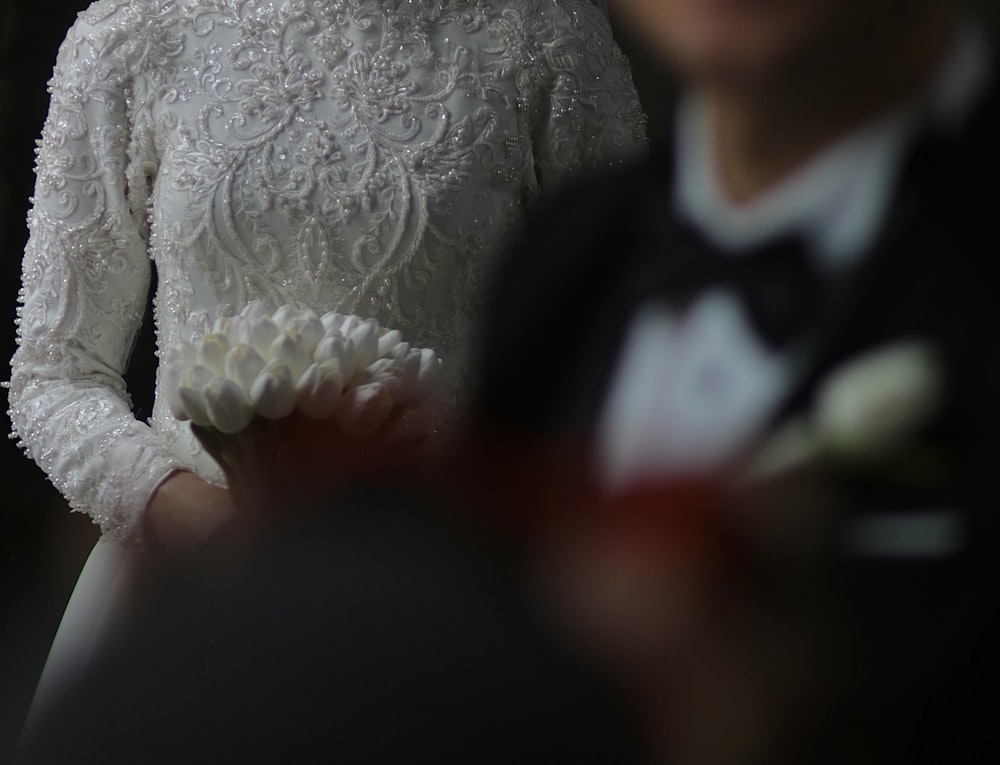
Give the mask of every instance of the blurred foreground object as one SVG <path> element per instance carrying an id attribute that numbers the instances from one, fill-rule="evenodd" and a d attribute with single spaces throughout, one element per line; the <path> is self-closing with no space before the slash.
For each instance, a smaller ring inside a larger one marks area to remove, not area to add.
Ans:
<path id="1" fill-rule="evenodd" d="M 23 763 L 69 764 L 346 762 L 406 763 L 637 762 L 637 743 L 613 697 L 551 636 L 506 559 L 450 522 L 437 499 L 429 503 L 412 492 L 385 488 L 356 490 L 311 523 L 275 542 L 238 571 L 220 575 L 210 554 L 207 568 L 179 581 L 167 581 L 65 697 L 22 758 Z"/>
<path id="2" fill-rule="evenodd" d="M 729 470 L 641 483 L 610 493 L 595 479 L 601 472 L 570 442 L 539 444 L 526 441 L 483 449 L 490 457 L 466 473 L 478 475 L 486 499 L 479 506 L 495 503 L 498 525 L 525 546 L 543 603 L 565 636 L 597 667 L 603 667 L 627 698 L 648 743 L 665 762 L 712 763 L 799 762 L 838 722 L 836 705 L 854 649 L 837 580 L 836 545 L 839 499 L 829 465 L 820 459 L 752 477 Z"/>
<path id="3" fill-rule="evenodd" d="M 616 7 L 682 81 L 671 124 L 648 160 L 592 178 L 554 200 L 529 222 L 499 274 L 486 325 L 477 413 L 480 427 L 524 454 L 525 494 L 567 498 L 565 516 L 600 499 L 602 519 L 543 554 L 570 624 L 633 684 L 665 761 L 687 765 L 822 762 L 975 763 L 1000 756 L 1000 734 L 988 710 L 1000 669 L 1000 516 L 995 512 L 1000 451 L 1000 358 L 994 338 L 1000 285 L 991 266 L 1000 244 L 995 188 L 1000 169 L 1000 91 L 993 43 L 960 1 L 755 0 L 622 0 Z M 690 520 L 664 523 L 665 545 L 641 522 L 622 538 L 628 515 L 671 517 Z M 572 318 L 573 331 L 555 346 L 536 331 Z M 712 488 L 693 503 L 679 489 L 693 480 Z M 513 372 L 544 368 L 544 386 Z"/>

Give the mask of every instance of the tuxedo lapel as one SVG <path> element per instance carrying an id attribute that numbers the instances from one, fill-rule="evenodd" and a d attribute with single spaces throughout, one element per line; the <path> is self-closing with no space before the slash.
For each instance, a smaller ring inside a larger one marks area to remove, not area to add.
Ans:
<path id="1" fill-rule="evenodd" d="M 823 309 L 802 343 L 800 378 L 774 417 L 775 423 L 809 406 L 817 386 L 835 366 L 852 356 L 882 344 L 917 336 L 947 347 L 964 346 L 979 328 L 969 321 L 970 305 L 984 306 L 974 295 L 990 282 L 983 280 L 982 259 L 992 257 L 984 248 L 997 248 L 996 231 L 987 231 L 997 218 L 983 203 L 991 197 L 989 188 L 996 163 L 996 129 L 1000 127 L 1000 94 L 990 94 L 969 132 L 955 133 L 927 132 L 916 141 L 904 166 L 889 213 L 873 245 L 852 269 L 831 284 Z"/>

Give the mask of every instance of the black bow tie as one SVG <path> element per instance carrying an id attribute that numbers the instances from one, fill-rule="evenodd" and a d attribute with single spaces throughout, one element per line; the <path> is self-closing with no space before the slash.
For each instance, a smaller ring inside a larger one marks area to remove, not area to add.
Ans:
<path id="1" fill-rule="evenodd" d="M 807 245 L 798 237 L 782 237 L 747 251 L 725 252 L 709 243 L 698 231 L 674 223 L 677 229 L 669 233 L 655 245 L 656 252 L 650 254 L 660 261 L 657 265 L 659 293 L 674 305 L 685 306 L 712 289 L 729 289 L 737 295 L 755 329 L 773 347 L 782 347 L 806 331 L 816 316 L 824 294 L 824 279 L 809 255 Z"/>

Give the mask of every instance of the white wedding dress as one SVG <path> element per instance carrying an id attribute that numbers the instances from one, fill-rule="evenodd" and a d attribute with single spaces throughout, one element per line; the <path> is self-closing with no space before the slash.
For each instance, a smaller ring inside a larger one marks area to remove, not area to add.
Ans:
<path id="1" fill-rule="evenodd" d="M 38 153 L 37 181 L 23 270 L 18 349 L 12 361 L 9 402 L 15 434 L 75 509 L 90 514 L 103 531 L 64 617 L 46 672 L 60 677 L 85 658 L 130 580 L 143 509 L 166 476 L 184 468 L 221 485 L 220 471 L 158 395 L 149 424 L 134 418 L 122 377 L 146 303 L 153 265 L 158 277 L 155 311 L 159 350 L 206 332 L 216 316 L 232 314 L 252 300 L 371 316 L 445 357 L 451 384 L 458 389 L 468 361 L 467 345 L 491 251 L 541 189 L 579 168 L 612 162 L 642 146 L 643 120 L 628 69 L 601 12 L 587 0 L 101 0 L 82 13 L 61 49 L 51 86 L 51 108 Z"/>

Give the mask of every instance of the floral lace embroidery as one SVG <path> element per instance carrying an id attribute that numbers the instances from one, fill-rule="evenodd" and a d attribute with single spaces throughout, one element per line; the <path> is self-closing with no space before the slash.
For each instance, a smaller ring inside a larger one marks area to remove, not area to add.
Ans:
<path id="1" fill-rule="evenodd" d="M 90 513 L 106 534 L 134 539 L 139 516 L 160 480 L 183 467 L 221 484 L 221 472 L 158 399 L 149 425 L 134 420 L 122 377 L 144 308 L 154 262 L 159 279 L 154 311 L 160 346 L 204 332 L 216 316 L 233 313 L 252 299 L 373 316 L 417 344 L 433 347 L 448 361 L 452 384 L 458 389 L 469 358 L 467 347 L 490 251 L 539 191 L 581 168 L 611 161 L 642 146 L 644 125 L 627 67 L 599 11 L 585 0 L 426 0 L 100 0 L 83 13 L 62 47 L 51 84 L 51 109 L 39 149 L 29 242 L 24 258 L 18 349 L 11 364 L 10 413 L 18 437 L 76 509 Z"/>

